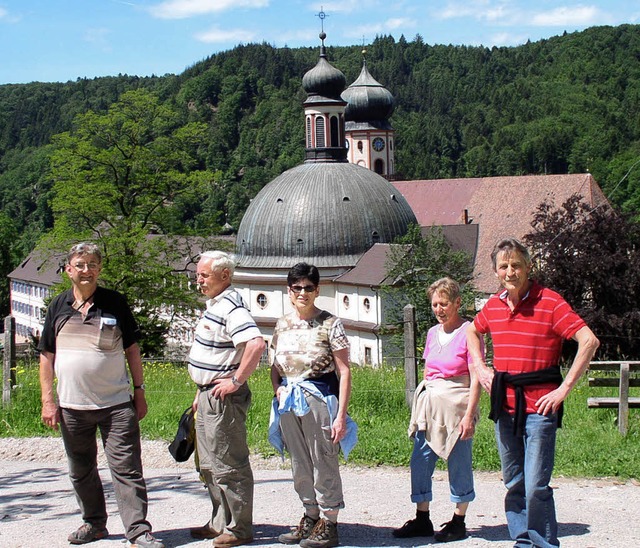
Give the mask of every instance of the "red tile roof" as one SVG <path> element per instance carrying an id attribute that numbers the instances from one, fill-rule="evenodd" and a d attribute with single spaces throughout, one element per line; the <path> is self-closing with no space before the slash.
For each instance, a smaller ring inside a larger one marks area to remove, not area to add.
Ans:
<path id="1" fill-rule="evenodd" d="M 534 214 L 540 204 L 546 200 L 559 207 L 573 194 L 579 194 L 588 205 L 595 206 L 609 203 L 592 175 L 588 174 L 523 176 L 480 178 L 402 181 L 392 182 L 410 204 L 421 226 L 471 223 L 479 225 L 479 233 L 475 267 L 476 287 L 486 293 L 492 293 L 498 288 L 490 260 L 490 254 L 496 242 L 503 237 L 521 238 L 532 231 L 531 223 Z"/>

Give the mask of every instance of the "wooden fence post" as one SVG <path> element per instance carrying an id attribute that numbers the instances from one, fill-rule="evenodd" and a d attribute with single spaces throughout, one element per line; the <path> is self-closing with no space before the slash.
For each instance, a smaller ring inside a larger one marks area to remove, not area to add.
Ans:
<path id="1" fill-rule="evenodd" d="M 416 348 L 416 321 L 415 306 L 408 304 L 403 308 L 404 334 L 404 359 L 405 381 L 405 395 L 408 406 L 411 407 L 413 399 L 413 395 L 417 386 L 417 371 Z"/>
<path id="2" fill-rule="evenodd" d="M 3 364 L 3 394 L 2 398 L 3 406 L 8 406 L 11 400 L 12 390 L 16 383 L 16 369 L 15 371 L 16 361 L 15 334 L 15 320 L 12 316 L 7 316 L 4 321 L 4 341 Z"/>
<path id="3" fill-rule="evenodd" d="M 629 406 L 629 395 L 630 373 L 630 364 L 624 362 L 620 364 L 619 402 L 618 411 L 618 424 L 619 432 L 624 436 L 626 436 L 628 428 Z"/>

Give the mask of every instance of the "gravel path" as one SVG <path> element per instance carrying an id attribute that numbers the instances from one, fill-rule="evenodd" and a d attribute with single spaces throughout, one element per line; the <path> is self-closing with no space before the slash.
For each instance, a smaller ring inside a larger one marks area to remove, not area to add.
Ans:
<path id="1" fill-rule="evenodd" d="M 68 547 L 66 536 L 80 524 L 79 512 L 67 477 L 66 461 L 60 438 L 0 439 L 0 548 L 45 548 Z M 589 548 L 640 546 L 640 529 L 637 524 L 640 513 L 640 485 L 638 481 L 622 482 L 611 479 L 572 479 L 556 478 L 553 483 L 560 526 L 560 540 L 564 547 Z M 414 508 L 409 499 L 409 475 L 407 469 L 386 467 L 366 468 L 347 465 L 342 468 L 346 507 L 340 514 L 340 538 L 343 547 L 420 546 L 432 543 L 433 539 L 395 540 L 389 531 L 413 516 Z M 188 528 L 207 522 L 210 504 L 191 462 L 179 464 L 172 461 L 165 442 L 144 441 L 143 456 L 150 498 L 149 519 L 153 525 L 156 536 L 163 539 L 167 547 L 187 546 L 197 548 L 211 545 L 211 541 L 195 541 L 189 537 Z M 278 547 L 277 536 L 300 519 L 301 507 L 292 486 L 290 470 L 279 459 L 265 460 L 256 458 L 253 462 L 256 485 L 254 516 L 256 539 L 251 546 Z M 498 474 L 476 473 L 477 498 L 470 507 L 467 520 L 470 537 L 451 546 L 507 548 L 513 545 L 508 536 L 502 506 L 504 491 Z M 89 545 L 96 548 L 124 546 L 123 528 L 118 516 L 107 468 L 101 456 L 101 469 L 108 499 L 110 538 Z M 435 500 L 432 504 L 432 517 L 436 526 L 449 519 L 453 506 L 448 500 L 446 473 L 436 472 L 434 486 Z"/>

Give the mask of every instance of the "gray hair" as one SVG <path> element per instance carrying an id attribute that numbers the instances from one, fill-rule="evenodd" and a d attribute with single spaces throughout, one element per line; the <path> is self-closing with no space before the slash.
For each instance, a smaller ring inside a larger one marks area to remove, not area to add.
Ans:
<path id="1" fill-rule="evenodd" d="M 433 282 L 427 289 L 427 297 L 432 300 L 433 294 L 444 295 L 452 302 L 459 298 L 461 293 L 459 284 L 454 280 L 448 277 L 444 277 Z"/>
<path id="2" fill-rule="evenodd" d="M 228 269 L 231 276 L 234 274 L 236 263 L 234 256 L 222 251 L 212 250 L 214 251 L 205 251 L 200 256 L 200 260 L 205 259 L 209 259 L 211 262 L 211 270 Z"/>
<path id="3" fill-rule="evenodd" d="M 97 257 L 99 263 L 102 263 L 102 255 L 99 248 L 96 244 L 88 242 L 80 242 L 72 247 L 68 253 L 67 258 L 67 263 L 70 264 L 72 259 L 76 256 L 93 255 Z"/>
<path id="4" fill-rule="evenodd" d="M 532 262 L 530 254 L 527 248 L 520 241 L 515 238 L 506 238 L 497 242 L 491 254 L 491 258 L 494 271 L 497 271 L 497 258 L 500 253 L 506 253 L 510 255 L 515 252 L 519 253 L 524 259 L 526 266 L 530 266 Z"/>

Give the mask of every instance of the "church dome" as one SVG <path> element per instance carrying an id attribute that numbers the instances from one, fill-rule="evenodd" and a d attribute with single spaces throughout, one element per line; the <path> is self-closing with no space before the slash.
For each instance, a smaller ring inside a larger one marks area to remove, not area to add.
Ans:
<path id="1" fill-rule="evenodd" d="M 374 243 L 389 243 L 406 233 L 410 224 L 417 223 L 414 213 L 402 195 L 384 178 L 372 171 L 358 165 L 345 163 L 306 163 L 290 169 L 266 185 L 251 202 L 240 224 L 236 241 L 238 265 L 244 268 L 288 268 L 300 261 L 312 263 L 319 267 L 351 267 Z"/>
<path id="2" fill-rule="evenodd" d="M 321 47 L 321 52 L 317 64 L 304 75 L 302 81 L 302 86 L 309 96 L 318 96 L 327 98 L 340 100 L 340 96 L 346 85 L 346 78 L 342 72 L 330 64 L 326 57 L 326 52 L 324 42 Z M 324 40 L 324 32 L 319 36 Z"/>
<path id="3" fill-rule="evenodd" d="M 378 120 L 387 120 L 393 112 L 395 104 L 393 96 L 390 91 L 372 77 L 367 68 L 365 61 L 359 76 L 342 94 L 342 99 L 348 103 L 345 112 L 345 121 L 363 122 Z"/>

